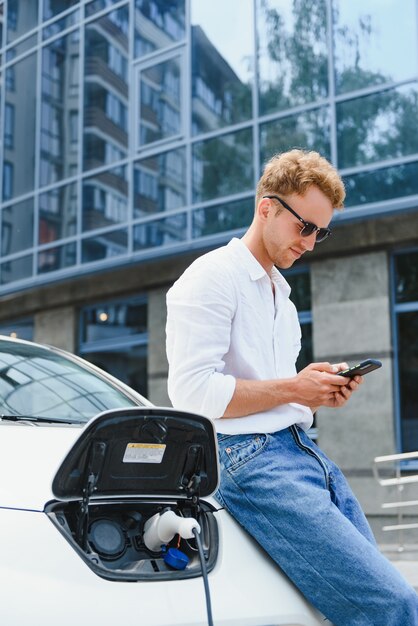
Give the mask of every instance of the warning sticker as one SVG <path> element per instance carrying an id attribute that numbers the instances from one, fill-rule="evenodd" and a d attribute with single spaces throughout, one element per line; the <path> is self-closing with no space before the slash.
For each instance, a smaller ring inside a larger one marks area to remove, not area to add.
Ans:
<path id="1" fill-rule="evenodd" d="M 123 463 L 161 463 L 166 448 L 166 444 L 156 444 L 134 443 L 128 443 L 125 452 L 123 459 Z"/>

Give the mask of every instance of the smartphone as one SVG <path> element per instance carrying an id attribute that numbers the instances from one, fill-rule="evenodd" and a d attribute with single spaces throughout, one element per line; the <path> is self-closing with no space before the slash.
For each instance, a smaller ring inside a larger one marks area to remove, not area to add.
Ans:
<path id="1" fill-rule="evenodd" d="M 373 359 L 367 359 L 358 364 L 347 369 L 342 371 L 338 372 L 338 376 L 339 375 L 350 378 L 360 374 L 362 376 L 376 369 L 381 368 L 382 364 L 379 360 Z"/>

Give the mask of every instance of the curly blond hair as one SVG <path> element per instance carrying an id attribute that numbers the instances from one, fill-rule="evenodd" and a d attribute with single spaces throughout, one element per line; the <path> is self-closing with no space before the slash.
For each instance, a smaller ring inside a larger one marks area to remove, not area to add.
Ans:
<path id="1" fill-rule="evenodd" d="M 342 209 L 345 196 L 345 190 L 343 182 L 335 168 L 323 157 L 315 151 L 307 151 L 300 149 L 294 149 L 287 152 L 274 155 L 266 164 L 262 175 L 257 185 L 256 200 L 256 206 L 264 195 L 270 195 L 274 194 L 286 196 L 295 193 L 303 196 L 311 185 L 316 185 L 331 202 L 334 209 Z"/>

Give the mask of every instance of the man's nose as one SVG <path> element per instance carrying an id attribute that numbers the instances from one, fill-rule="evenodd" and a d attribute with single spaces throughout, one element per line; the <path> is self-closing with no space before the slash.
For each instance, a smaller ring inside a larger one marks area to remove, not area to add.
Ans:
<path id="1" fill-rule="evenodd" d="M 310 235 L 306 237 L 301 237 L 301 242 L 302 246 L 305 251 L 312 251 L 316 243 L 316 231 Z"/>

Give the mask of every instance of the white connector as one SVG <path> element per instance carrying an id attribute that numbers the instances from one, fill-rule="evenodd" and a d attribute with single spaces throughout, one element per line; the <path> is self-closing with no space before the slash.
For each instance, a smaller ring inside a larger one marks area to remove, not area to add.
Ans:
<path id="1" fill-rule="evenodd" d="M 166 545 L 178 534 L 185 539 L 189 539 L 193 537 L 193 529 L 196 528 L 200 533 L 200 526 L 194 518 L 186 518 L 178 516 L 171 509 L 161 514 L 158 513 L 148 519 L 144 526 L 144 531 L 143 540 L 147 548 L 152 551 L 159 551 L 162 545 Z"/>

